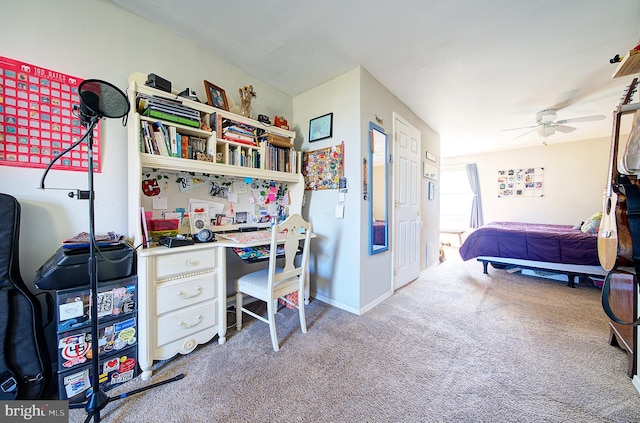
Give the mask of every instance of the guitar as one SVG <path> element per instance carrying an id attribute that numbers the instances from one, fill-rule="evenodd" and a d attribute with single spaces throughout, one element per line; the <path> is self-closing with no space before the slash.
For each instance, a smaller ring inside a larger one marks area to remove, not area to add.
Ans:
<path id="1" fill-rule="evenodd" d="M 639 78 L 634 78 L 631 84 L 627 87 L 619 105 L 614 113 L 614 117 L 608 177 L 605 196 L 603 203 L 603 215 L 598 232 L 597 247 L 599 261 L 604 270 L 611 271 L 620 260 L 627 265 L 632 255 L 632 247 L 631 236 L 626 216 L 623 212 L 626 208 L 624 195 L 619 195 L 619 191 L 613 184 L 617 185 L 617 160 L 620 122 L 623 112 L 622 106 L 628 104 L 636 90 Z"/>

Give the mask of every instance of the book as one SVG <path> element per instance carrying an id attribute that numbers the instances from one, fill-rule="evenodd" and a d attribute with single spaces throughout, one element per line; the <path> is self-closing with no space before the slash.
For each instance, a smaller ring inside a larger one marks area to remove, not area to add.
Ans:
<path id="1" fill-rule="evenodd" d="M 168 128 L 169 137 L 170 153 L 171 157 L 178 157 L 177 135 L 176 127 L 170 126 Z"/>
<path id="2" fill-rule="evenodd" d="M 144 207 L 140 207 L 141 224 L 142 240 L 143 248 L 146 248 L 151 245 L 149 245 L 150 240 L 147 223 L 147 219 Z"/>
<path id="3" fill-rule="evenodd" d="M 144 113 L 144 116 L 146 116 L 164 120 L 176 123 L 179 123 L 188 126 L 199 128 L 200 126 L 199 121 L 186 118 L 154 110 L 147 109 Z"/>
<path id="4" fill-rule="evenodd" d="M 180 157 L 183 158 L 192 158 L 189 154 L 189 137 L 186 135 L 181 135 L 181 153 Z"/>
<path id="5" fill-rule="evenodd" d="M 159 130 L 155 131 L 154 132 L 154 137 L 159 151 L 159 155 L 165 156 L 169 156 L 169 153 L 166 144 L 163 132 Z"/>
<path id="6" fill-rule="evenodd" d="M 145 121 L 141 121 L 141 129 L 143 137 L 145 141 L 145 148 L 147 153 L 152 154 L 156 154 L 156 155 L 160 154 L 154 138 L 153 129 L 150 124 L 150 123 Z"/>
<path id="7" fill-rule="evenodd" d="M 171 146 L 169 136 L 169 132 L 166 128 L 161 121 L 156 121 L 153 125 L 156 142 L 163 144 L 158 146 L 160 151 L 161 155 L 167 156 L 171 156 Z"/>
<path id="8" fill-rule="evenodd" d="M 237 134 L 228 134 L 224 136 L 224 139 L 238 143 L 245 144 L 243 145 L 255 146 L 257 145 L 255 140 L 250 138 L 248 139 L 244 137 L 236 135 Z"/>

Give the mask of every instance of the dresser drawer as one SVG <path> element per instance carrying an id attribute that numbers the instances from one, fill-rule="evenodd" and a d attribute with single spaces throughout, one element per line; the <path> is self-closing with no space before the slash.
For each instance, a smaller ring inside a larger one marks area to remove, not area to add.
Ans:
<path id="1" fill-rule="evenodd" d="M 157 347 L 160 347 L 168 343 L 200 331 L 213 326 L 217 324 L 217 301 L 211 300 L 174 312 L 170 313 L 158 318 L 157 323 L 158 330 L 157 333 Z"/>
<path id="2" fill-rule="evenodd" d="M 206 249 L 204 250 L 190 251 L 173 254 L 162 255 L 156 256 L 156 278 L 163 278 L 174 275 L 185 274 L 215 267 L 216 263 L 216 253 L 215 249 Z"/>
<path id="3" fill-rule="evenodd" d="M 157 299 L 156 312 L 158 315 L 198 303 L 206 300 L 215 299 L 217 291 L 217 275 L 215 271 L 211 270 L 187 278 L 168 281 L 157 286 Z"/>

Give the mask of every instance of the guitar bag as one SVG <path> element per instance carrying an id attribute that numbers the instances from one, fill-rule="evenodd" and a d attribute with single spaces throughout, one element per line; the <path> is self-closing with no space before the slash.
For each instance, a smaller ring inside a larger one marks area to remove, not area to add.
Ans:
<path id="1" fill-rule="evenodd" d="M 0 230 L 0 400 L 29 399 L 38 399 L 49 393 L 52 376 L 51 362 L 45 338 L 42 315 L 42 307 L 38 299 L 27 287 L 21 277 L 19 263 L 20 204 L 14 197 L 6 194 L 0 194 Z"/>

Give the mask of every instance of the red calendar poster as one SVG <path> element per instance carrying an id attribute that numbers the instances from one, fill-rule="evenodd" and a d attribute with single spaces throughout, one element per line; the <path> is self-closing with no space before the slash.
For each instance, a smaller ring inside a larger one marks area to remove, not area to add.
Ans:
<path id="1" fill-rule="evenodd" d="M 79 107 L 78 87 L 83 80 L 72 76 L 0 56 L 0 165 L 39 168 L 46 168 L 56 156 L 81 138 L 86 132 L 74 110 L 74 106 Z M 75 171 L 87 171 L 88 163 L 87 145 L 86 140 L 64 155 L 53 165 L 51 169 Z M 99 142 L 99 123 L 93 133 L 94 172 L 101 172 Z"/>

